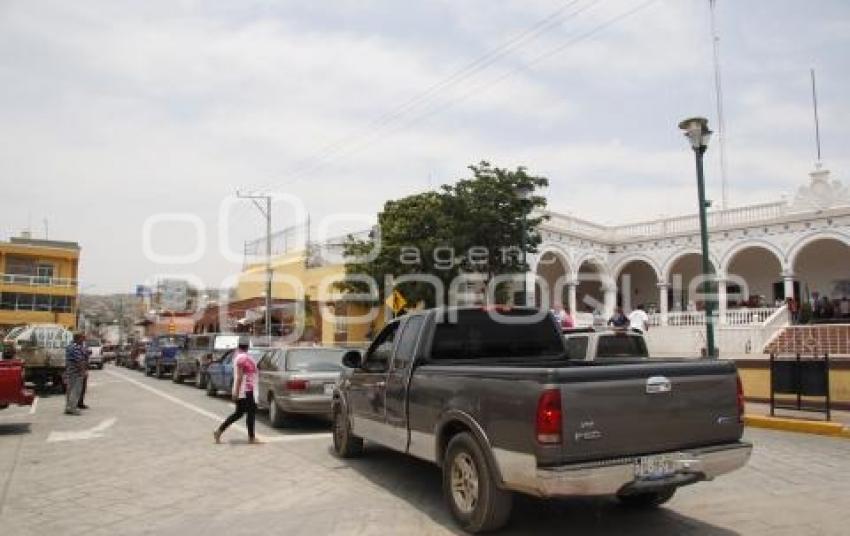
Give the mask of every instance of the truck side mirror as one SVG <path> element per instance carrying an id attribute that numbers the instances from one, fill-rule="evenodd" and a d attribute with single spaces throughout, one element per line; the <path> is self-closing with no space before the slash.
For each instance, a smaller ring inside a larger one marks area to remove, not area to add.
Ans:
<path id="1" fill-rule="evenodd" d="M 349 350 L 344 353 L 342 359 L 342 363 L 345 367 L 355 369 L 361 368 L 362 361 L 362 357 L 359 351 L 355 350 Z"/>

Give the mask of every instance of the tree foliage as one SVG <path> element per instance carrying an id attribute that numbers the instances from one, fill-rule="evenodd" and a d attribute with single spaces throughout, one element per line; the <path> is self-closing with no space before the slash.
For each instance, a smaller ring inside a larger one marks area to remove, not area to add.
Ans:
<path id="1" fill-rule="evenodd" d="M 469 167 L 472 176 L 441 187 L 439 191 L 430 191 L 387 202 L 378 216 L 377 231 L 367 240 L 357 240 L 350 237 L 345 246 L 345 256 L 353 260 L 346 264 L 346 274 L 353 277 L 368 276 L 374 279 L 379 287 L 377 299 L 384 300 L 384 282 L 387 275 L 396 278 L 409 274 L 426 274 L 440 279 L 447 293 L 452 280 L 460 273 L 480 273 L 487 282 L 499 274 L 521 273 L 528 269 L 523 253 L 535 253 L 541 240 L 537 229 L 543 218 L 535 212 L 545 207 L 545 198 L 535 193 L 549 184 L 546 178 L 528 174 L 524 166 L 511 170 L 494 167 L 483 161 Z M 411 281 L 398 284 L 397 288 L 410 303 L 424 302 L 429 307 L 438 302 L 432 284 Z M 365 293 L 368 286 L 361 281 L 350 279 L 337 286 L 348 292 Z M 364 257 L 377 246 L 379 251 L 371 260 Z M 516 194 L 523 189 L 531 193 L 524 198 Z"/>

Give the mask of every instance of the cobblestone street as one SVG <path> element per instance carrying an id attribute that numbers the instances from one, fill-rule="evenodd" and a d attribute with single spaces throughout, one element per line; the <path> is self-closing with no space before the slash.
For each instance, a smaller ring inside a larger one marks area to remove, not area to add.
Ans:
<path id="1" fill-rule="evenodd" d="M 373 446 L 362 459 L 344 463 L 331 455 L 327 422 L 305 420 L 292 430 L 272 430 L 261 415 L 258 428 L 267 444 L 257 446 L 247 445 L 244 428 L 234 427 L 226 434 L 222 445 L 213 445 L 210 431 L 231 407 L 225 398 L 211 398 L 195 388 L 146 377 L 131 371 L 111 367 L 91 374 L 89 402 L 92 407 L 81 418 L 61 415 L 62 396 L 40 398 L 34 414 L 27 408 L 12 408 L 0 414 L 0 522 L 4 534 L 26 535 L 199 534 L 254 534 L 271 530 L 283 534 L 440 534 L 457 532 L 442 502 L 439 471 L 435 467 Z M 845 506 L 850 492 L 850 440 L 750 429 L 746 436 L 756 444 L 751 462 L 742 470 L 712 482 L 681 489 L 667 506 L 652 512 L 630 511 L 605 498 L 549 501 L 519 497 L 505 534 L 586 534 L 845 534 L 850 518 Z"/>

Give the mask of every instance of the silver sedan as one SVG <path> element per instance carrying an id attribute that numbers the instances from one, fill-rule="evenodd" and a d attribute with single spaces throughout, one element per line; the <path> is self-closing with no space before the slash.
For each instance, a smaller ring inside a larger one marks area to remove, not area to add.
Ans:
<path id="1" fill-rule="evenodd" d="M 271 424 L 276 427 L 283 427 L 288 425 L 295 414 L 308 415 L 330 416 L 332 408 L 332 399 L 333 391 L 343 369 L 341 361 L 345 349 L 330 347 L 288 347 L 268 352 L 258 363 L 259 377 L 258 406 L 262 409 L 268 408 Z"/>

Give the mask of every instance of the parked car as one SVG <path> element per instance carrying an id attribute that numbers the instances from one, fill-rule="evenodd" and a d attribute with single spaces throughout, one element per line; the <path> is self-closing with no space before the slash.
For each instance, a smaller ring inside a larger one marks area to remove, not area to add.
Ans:
<path id="1" fill-rule="evenodd" d="M 509 520 L 514 491 L 541 497 L 584 495 L 614 495 L 624 504 L 651 508 L 670 500 L 678 487 L 710 479 L 742 467 L 750 457 L 751 445 L 741 441 L 743 430 L 743 393 L 734 362 L 715 360 L 688 361 L 632 359 L 568 360 L 563 336 L 552 315 L 529 308 L 500 309 L 452 308 L 411 313 L 389 323 L 377 336 L 363 356 L 355 349 L 342 356 L 346 368 L 334 397 L 333 446 L 340 458 L 361 454 L 364 438 L 441 466 L 444 492 L 452 516 L 465 531 L 474 532 L 497 529 Z"/>
<path id="2" fill-rule="evenodd" d="M 72 333 L 62 325 L 56 324 L 40 323 L 42 324 L 30 324 L 12 329 L 3 340 L 4 346 L 8 345 L 16 357 L 24 362 L 25 381 L 36 383 L 37 388 L 42 388 L 49 382 L 56 388 L 64 389 L 63 377 L 65 365 L 65 347 L 71 342 Z"/>
<path id="3" fill-rule="evenodd" d="M 102 351 L 102 357 L 104 363 L 113 362 L 116 360 L 119 346 L 114 344 L 108 344 L 103 346 Z"/>
<path id="4" fill-rule="evenodd" d="M 644 335 L 639 331 L 627 329 L 591 328 L 593 327 L 564 330 L 564 335 L 567 358 L 573 360 L 584 360 L 589 361 L 601 359 L 649 358 L 649 353 Z"/>
<path id="5" fill-rule="evenodd" d="M 228 350 L 217 360 L 212 361 L 207 368 L 207 382 L 206 391 L 209 396 L 216 396 L 220 390 L 230 392 L 233 384 L 233 360 L 236 350 Z M 269 350 L 268 348 L 252 348 L 248 350 L 248 354 L 255 363 L 259 362 Z"/>
<path id="6" fill-rule="evenodd" d="M 175 335 L 161 335 L 154 338 L 146 350 L 144 363 L 146 375 L 161 378 L 171 375 L 176 365 L 176 360 L 178 352 L 185 347 L 187 339 L 187 335 Z"/>
<path id="7" fill-rule="evenodd" d="M 177 354 L 175 371 L 172 375 L 172 381 L 181 382 L 186 378 L 193 378 L 193 382 L 198 388 L 205 389 L 207 385 L 207 368 L 210 363 L 221 358 L 226 351 L 237 348 L 239 335 L 212 333 L 208 334 L 189 335 L 186 347 Z"/>
<path id="8" fill-rule="evenodd" d="M 88 360 L 89 368 L 102 369 L 104 360 L 103 355 L 103 346 L 100 339 L 92 338 L 86 338 L 86 346 L 89 352 Z"/>
<path id="9" fill-rule="evenodd" d="M 127 351 L 119 353 L 118 364 L 130 369 L 135 369 L 139 368 L 139 361 L 143 363 L 145 351 L 147 343 L 144 341 L 136 341 L 129 345 Z"/>
<path id="10" fill-rule="evenodd" d="M 333 391 L 343 369 L 341 361 L 345 349 L 328 347 L 292 347 L 269 351 L 258 363 L 259 375 L 259 387 L 258 408 L 268 409 L 271 423 L 274 427 L 286 426 L 296 414 L 331 416 Z"/>
<path id="11" fill-rule="evenodd" d="M 34 399 L 34 393 L 25 387 L 24 380 L 24 362 L 19 359 L 0 359 L 0 409 L 4 409 L 13 404 L 20 405 L 31 405 Z"/>

